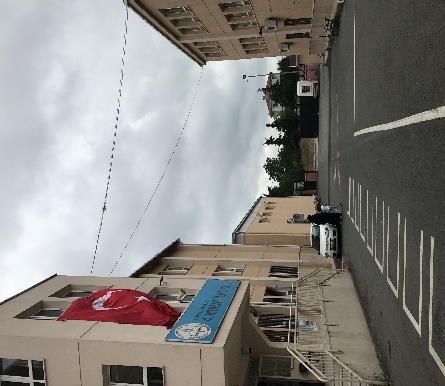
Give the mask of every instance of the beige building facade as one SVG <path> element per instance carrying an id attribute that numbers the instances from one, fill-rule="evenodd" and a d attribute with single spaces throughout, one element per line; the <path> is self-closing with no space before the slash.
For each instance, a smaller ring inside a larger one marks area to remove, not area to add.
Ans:
<path id="1" fill-rule="evenodd" d="M 310 246 L 310 225 L 307 219 L 307 215 L 315 213 L 315 209 L 313 196 L 293 196 L 289 197 L 259 197 L 232 233 L 232 242 L 237 244 L 256 245 L 293 245 Z"/>
<path id="2" fill-rule="evenodd" d="M 55 276 L 0 304 L 0 384 L 11 385 L 87 386 L 110 385 L 156 385 L 181 386 L 185 385 L 264 386 L 319 384 L 334 385 L 358 385 L 385 384 L 380 378 L 381 371 L 350 276 L 347 272 L 333 269 L 332 260 L 320 258 L 308 248 L 293 246 L 213 245 L 186 245 L 177 240 L 127 278 L 116 278 Z M 210 344 L 165 340 L 169 331 L 164 327 L 75 320 L 63 322 L 55 320 L 74 300 L 101 289 L 134 289 L 164 301 L 185 315 L 195 302 L 206 294 L 200 293 L 209 281 L 224 283 L 235 281 L 239 284 L 221 321 L 215 339 Z"/>
<path id="3" fill-rule="evenodd" d="M 269 57 L 284 55 L 297 55 L 299 64 L 320 63 L 319 54 L 323 53 L 327 46 L 324 28 L 325 17 L 331 17 L 340 2 L 336 0 L 301 0 L 297 2 L 290 0 L 247 0 L 237 1 L 215 0 L 128 0 L 128 6 L 179 49 L 200 65 L 210 61 L 230 60 Z"/>

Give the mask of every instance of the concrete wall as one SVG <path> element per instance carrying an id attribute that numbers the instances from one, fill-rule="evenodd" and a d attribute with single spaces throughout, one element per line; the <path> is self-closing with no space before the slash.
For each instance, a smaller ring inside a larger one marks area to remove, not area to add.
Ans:
<path id="1" fill-rule="evenodd" d="M 214 342 L 210 344 L 201 344 L 174 342 L 164 342 L 168 331 L 164 326 L 146 326 L 88 321 L 73 321 L 61 322 L 54 320 L 17 319 L 16 316 L 42 301 L 46 304 L 61 304 L 60 300 L 50 296 L 68 285 L 86 285 L 136 289 L 148 293 L 160 283 L 157 278 L 107 278 L 58 276 L 5 303 L 0 305 L 0 358 L 43 360 L 45 364 L 47 384 L 69 386 L 97 386 L 103 384 L 103 365 L 117 365 L 163 367 L 166 385 L 226 385 L 226 374 L 237 374 L 238 362 L 235 369 L 231 368 L 233 361 L 225 362 L 225 344 L 236 321 L 236 334 L 232 336 L 232 343 L 228 347 L 232 354 L 239 350 L 233 346 L 239 339 L 239 309 L 245 310 L 248 303 L 249 290 L 247 281 L 241 284 L 223 320 Z M 172 286 L 179 283 L 183 289 L 188 287 L 198 289 L 204 284 L 205 280 L 195 280 L 191 279 L 180 283 L 171 282 Z M 68 304 L 75 299 L 65 298 Z"/>
<path id="2" fill-rule="evenodd" d="M 244 237 L 236 237 L 236 243 L 252 245 L 310 245 L 310 225 L 307 223 L 290 223 L 286 222 L 295 214 L 303 214 L 305 219 L 308 214 L 313 214 L 315 210 L 312 196 L 293 196 L 291 197 L 263 197 L 257 205 L 253 208 L 252 215 L 249 215 L 243 224 L 238 227 L 237 233 Z"/>
<path id="3" fill-rule="evenodd" d="M 198 0 L 129 0 L 129 6 L 144 19 L 179 48 L 201 65 L 207 61 L 255 58 L 296 54 L 303 61 L 319 60 L 317 55 L 323 52 L 326 46 L 325 39 L 319 37 L 324 25 L 319 25 L 321 20 L 331 16 L 334 0 L 317 0 L 314 5 L 313 0 L 300 0 L 296 5 L 294 1 L 286 0 L 273 1 L 267 0 L 251 0 L 251 5 L 235 8 L 223 9 L 218 5 L 228 1 Z M 250 51 L 239 39 L 256 37 L 264 41 L 264 49 L 260 52 Z M 218 42 L 218 57 L 201 49 L 194 43 L 211 42 Z M 191 10 L 180 15 L 166 15 L 163 9 L 182 6 L 189 6 Z M 272 31 L 264 30 L 265 22 L 270 18 L 276 18 L 278 30 Z M 309 24 L 285 25 L 285 19 L 300 19 L 305 18 L 311 19 Z M 291 36 L 294 33 L 310 33 L 312 38 Z M 236 26 L 237 21 L 253 22 L 251 26 Z M 284 43 L 289 44 L 289 49 L 284 53 L 280 51 L 280 45 Z M 250 12 L 251 16 L 240 18 L 235 15 L 240 12 Z M 192 31 L 186 27 L 199 26 L 203 27 L 203 31 Z M 196 21 L 190 21 L 189 17 L 193 17 Z M 261 26 L 263 31 L 262 36 L 260 32 Z"/>

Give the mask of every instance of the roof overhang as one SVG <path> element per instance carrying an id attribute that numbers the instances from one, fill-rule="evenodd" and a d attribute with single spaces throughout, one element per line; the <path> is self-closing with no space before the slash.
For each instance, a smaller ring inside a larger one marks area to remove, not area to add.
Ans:
<path id="1" fill-rule="evenodd" d="M 136 278 L 137 277 L 148 272 L 158 264 L 159 260 L 163 257 L 167 256 L 173 252 L 178 246 L 182 244 L 180 238 L 178 238 L 161 251 L 130 275 L 130 277 Z"/>
<path id="2" fill-rule="evenodd" d="M 207 62 L 197 55 L 194 51 L 189 49 L 186 45 L 182 44 L 168 29 L 164 27 L 163 23 L 154 15 L 150 11 L 143 3 L 141 0 L 128 0 L 128 6 L 146 22 L 154 28 L 158 32 L 184 53 L 190 58 L 202 67 Z"/>

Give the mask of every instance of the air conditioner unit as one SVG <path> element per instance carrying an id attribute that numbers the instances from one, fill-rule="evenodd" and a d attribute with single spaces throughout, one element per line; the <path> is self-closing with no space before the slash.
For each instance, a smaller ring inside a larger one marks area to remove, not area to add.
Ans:
<path id="1" fill-rule="evenodd" d="M 285 52 L 289 50 L 289 44 L 283 43 L 282 42 L 279 46 L 280 53 L 281 52 Z"/>
<path id="2" fill-rule="evenodd" d="M 277 20 L 275 19 L 267 19 L 265 23 L 265 30 L 268 31 L 273 31 L 277 30 Z"/>

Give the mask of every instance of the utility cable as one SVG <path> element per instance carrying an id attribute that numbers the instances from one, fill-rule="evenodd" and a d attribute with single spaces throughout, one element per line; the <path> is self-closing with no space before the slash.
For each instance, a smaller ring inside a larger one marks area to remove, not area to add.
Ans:
<path id="1" fill-rule="evenodd" d="M 141 224 L 163 180 L 172 161 L 182 139 L 184 131 L 188 123 L 199 89 L 202 77 L 204 67 L 202 67 L 192 100 L 184 123 L 180 131 L 177 139 L 172 151 L 166 164 L 148 201 L 146 205 L 142 214 L 137 221 L 136 225 L 121 252 L 110 272 L 109 275 L 112 274 L 126 252 L 129 244 L 135 235 Z"/>
<path id="2" fill-rule="evenodd" d="M 123 42 L 121 59 L 119 87 L 118 92 L 116 112 L 115 118 L 114 131 L 112 139 L 112 145 L 108 172 L 104 198 L 97 235 L 95 247 L 91 265 L 90 276 L 93 272 L 99 244 L 102 229 L 103 225 L 104 215 L 107 208 L 107 202 L 111 179 L 111 175 L 113 164 L 114 154 L 116 146 L 118 126 L 120 114 L 122 91 L 123 84 L 125 63 L 126 51 L 128 28 L 128 0 L 124 0 L 125 9 L 126 13 L 125 18 L 125 29 L 123 37 Z"/>

